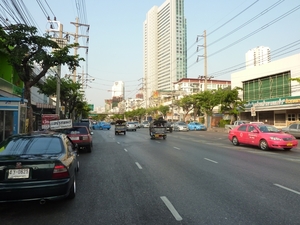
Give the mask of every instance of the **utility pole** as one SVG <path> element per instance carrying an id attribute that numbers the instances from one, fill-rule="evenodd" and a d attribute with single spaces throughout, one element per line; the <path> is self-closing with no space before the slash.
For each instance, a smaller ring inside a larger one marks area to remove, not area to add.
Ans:
<path id="1" fill-rule="evenodd" d="M 204 50 L 204 74 L 205 78 L 204 91 L 208 90 L 207 89 L 207 51 L 206 36 L 206 30 L 204 30 L 204 35 L 203 33 L 204 41 L 204 46 L 203 44 Z"/>
<path id="2" fill-rule="evenodd" d="M 51 39 L 56 42 L 60 48 L 62 48 L 66 45 L 67 41 L 67 39 L 63 38 L 63 26 L 60 22 L 55 20 L 54 21 L 50 21 L 49 19 L 50 27 L 50 29 L 46 31 L 49 33 L 49 32 L 53 32 L 54 33 L 52 38 Z M 57 73 L 56 75 L 57 79 L 56 98 L 56 115 L 57 113 L 60 117 L 60 93 L 61 75 L 61 65 L 58 65 L 57 68 Z M 55 49 L 52 50 L 55 51 Z M 58 37 L 57 35 L 58 32 Z"/>
<path id="3" fill-rule="evenodd" d="M 78 29 L 80 26 L 84 26 L 87 27 L 87 33 L 89 30 L 90 25 L 84 24 L 79 23 L 79 19 L 77 16 L 76 21 L 77 22 L 71 22 L 71 24 L 75 25 L 76 29 L 75 28 L 75 33 L 68 33 L 66 34 L 74 36 L 75 40 L 74 39 L 74 43 L 78 43 L 78 38 L 81 37 L 86 37 L 87 39 L 87 43 L 89 40 L 89 35 L 79 35 L 78 33 Z M 74 47 L 74 54 L 76 57 L 77 53 L 78 48 L 86 48 L 88 52 L 88 46 L 77 46 L 79 47 Z M 73 72 L 73 82 L 76 82 L 76 67 L 75 70 Z"/>

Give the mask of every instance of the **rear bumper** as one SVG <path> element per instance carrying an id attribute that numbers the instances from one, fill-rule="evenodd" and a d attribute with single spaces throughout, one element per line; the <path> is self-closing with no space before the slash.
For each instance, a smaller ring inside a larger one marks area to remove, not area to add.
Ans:
<path id="1" fill-rule="evenodd" d="M 0 202 L 10 202 L 23 201 L 42 200 L 40 199 L 49 200 L 53 200 L 65 198 L 68 196 L 72 183 L 70 178 L 64 179 L 47 181 L 29 182 L 7 183 L 0 183 Z"/>

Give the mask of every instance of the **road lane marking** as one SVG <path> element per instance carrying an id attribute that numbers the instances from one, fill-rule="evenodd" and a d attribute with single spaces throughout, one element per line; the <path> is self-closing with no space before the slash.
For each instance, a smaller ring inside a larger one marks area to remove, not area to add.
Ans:
<path id="1" fill-rule="evenodd" d="M 167 198 L 168 197 L 162 196 L 160 197 L 161 199 L 165 204 L 170 211 L 177 221 L 181 221 L 182 219 L 182 218 L 172 204 Z"/>
<path id="2" fill-rule="evenodd" d="M 125 149 L 123 150 L 126 152 L 129 150 Z"/>
<path id="3" fill-rule="evenodd" d="M 120 144 L 120 142 L 117 142 L 117 144 Z"/>
<path id="4" fill-rule="evenodd" d="M 180 150 L 180 148 L 176 147 L 172 147 L 175 149 Z"/>
<path id="5" fill-rule="evenodd" d="M 300 192 L 294 190 L 286 187 L 278 184 L 273 184 L 276 186 L 289 191 L 297 194 L 300 195 Z"/>
<path id="6" fill-rule="evenodd" d="M 155 142 L 160 143 L 160 141 L 157 141 Z"/>
<path id="7" fill-rule="evenodd" d="M 215 161 L 207 158 L 203 158 L 206 160 L 214 163 L 219 163 Z"/>
<path id="8" fill-rule="evenodd" d="M 137 162 L 135 162 L 135 163 L 139 169 L 142 169 L 142 166 Z"/>

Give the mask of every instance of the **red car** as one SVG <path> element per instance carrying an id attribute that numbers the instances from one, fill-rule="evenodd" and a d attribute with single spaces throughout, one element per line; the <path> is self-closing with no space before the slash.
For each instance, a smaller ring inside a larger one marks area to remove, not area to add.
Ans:
<path id="1" fill-rule="evenodd" d="M 79 149 L 86 149 L 89 154 L 92 150 L 93 145 L 92 140 L 92 134 L 91 134 L 86 126 L 74 126 L 71 128 L 69 128 L 62 131 L 62 133 L 65 133 L 73 142 L 73 143 L 77 144 Z"/>
<path id="2" fill-rule="evenodd" d="M 228 137 L 231 142 L 236 146 L 240 144 L 259 146 L 261 150 L 276 149 L 280 149 L 289 150 L 297 146 L 298 142 L 295 137 L 289 134 L 284 133 L 275 127 L 270 125 L 264 124 L 243 124 L 229 131 Z"/>

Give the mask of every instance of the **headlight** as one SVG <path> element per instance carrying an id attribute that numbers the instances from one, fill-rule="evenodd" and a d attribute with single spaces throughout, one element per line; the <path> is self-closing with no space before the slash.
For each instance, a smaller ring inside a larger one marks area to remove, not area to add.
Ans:
<path id="1" fill-rule="evenodd" d="M 271 136 L 270 139 L 276 141 L 281 141 L 284 140 L 278 137 L 275 137 Z"/>

